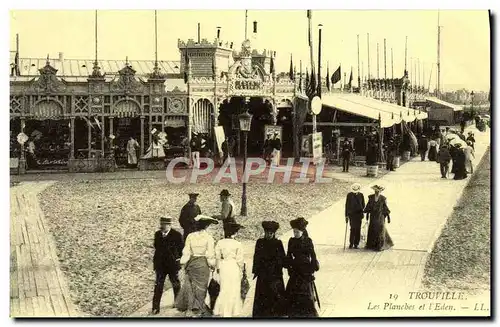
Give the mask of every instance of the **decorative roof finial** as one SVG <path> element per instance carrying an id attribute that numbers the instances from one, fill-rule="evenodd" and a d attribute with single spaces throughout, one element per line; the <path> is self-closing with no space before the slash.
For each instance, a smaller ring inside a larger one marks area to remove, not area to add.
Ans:
<path id="1" fill-rule="evenodd" d="M 47 53 L 46 64 L 47 66 L 50 65 L 49 53 L 48 55 Z"/>
<path id="2" fill-rule="evenodd" d="M 93 65 L 93 69 L 91 75 L 91 77 L 96 78 L 102 78 L 104 75 L 100 72 L 100 68 L 98 64 L 98 33 L 97 35 L 98 30 L 97 27 L 98 29 L 97 22 L 98 24 L 97 10 L 95 10 L 95 56 L 95 60 Z"/>
<path id="3" fill-rule="evenodd" d="M 127 55 L 126 57 L 126 61 L 125 65 L 128 67 L 129 66 L 128 57 Z"/>

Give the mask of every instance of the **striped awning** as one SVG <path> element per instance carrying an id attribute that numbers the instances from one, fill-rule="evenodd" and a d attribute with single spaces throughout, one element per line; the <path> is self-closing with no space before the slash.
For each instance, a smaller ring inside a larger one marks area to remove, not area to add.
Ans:
<path id="1" fill-rule="evenodd" d="M 166 116 L 164 122 L 165 127 L 179 128 L 186 127 L 186 117 L 182 116 Z"/>
<path id="2" fill-rule="evenodd" d="M 140 114 L 140 109 L 136 102 L 132 101 L 125 100 L 120 102 L 119 102 L 115 105 L 113 109 L 113 113 L 118 117 L 134 117 Z"/>
<path id="3" fill-rule="evenodd" d="M 51 100 L 44 101 L 38 102 L 35 106 L 31 108 L 31 114 L 33 118 L 50 119 L 58 119 L 63 118 L 63 109 L 60 104 L 56 102 Z"/>

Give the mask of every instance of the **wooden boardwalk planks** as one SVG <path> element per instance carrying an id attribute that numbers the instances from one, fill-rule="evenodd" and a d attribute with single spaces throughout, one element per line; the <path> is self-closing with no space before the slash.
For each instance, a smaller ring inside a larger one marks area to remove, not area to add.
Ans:
<path id="1" fill-rule="evenodd" d="M 56 253 L 55 243 L 44 222 L 44 217 L 38 202 L 37 194 L 53 182 L 34 182 L 32 183 L 23 183 L 18 186 L 11 188 L 11 203 L 10 230 L 11 258 L 10 317 L 61 317 L 80 316 L 78 308 L 71 302 L 67 285 L 64 276 L 59 267 L 59 260 Z"/>

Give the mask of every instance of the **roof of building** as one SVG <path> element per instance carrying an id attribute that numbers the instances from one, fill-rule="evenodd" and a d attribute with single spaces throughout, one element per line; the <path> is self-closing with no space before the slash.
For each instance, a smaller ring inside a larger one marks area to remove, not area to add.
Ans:
<path id="1" fill-rule="evenodd" d="M 402 120 L 406 122 L 414 121 L 416 118 L 421 119 L 427 118 L 427 113 L 418 111 L 413 109 L 386 102 L 352 93 L 333 93 L 323 95 L 322 98 L 323 105 L 335 108 L 339 110 L 360 116 L 376 120 L 380 119 L 381 127 L 385 128 L 390 127 L 401 122 Z"/>
<path id="2" fill-rule="evenodd" d="M 87 78 L 92 72 L 94 60 L 88 59 L 49 59 L 50 65 L 58 70 L 57 75 L 67 79 L 82 77 Z M 38 70 L 44 67 L 47 62 L 47 58 L 20 58 L 19 65 L 21 76 L 28 76 L 32 77 L 40 75 Z M 138 77 L 146 77 L 153 72 L 154 64 L 154 60 L 128 60 L 129 65 L 135 70 Z M 119 70 L 125 67 L 127 60 L 98 60 L 99 67 L 101 68 L 101 72 L 107 75 L 117 75 Z M 158 64 L 163 74 L 172 75 L 180 75 L 180 61 L 158 61 Z"/>
<path id="3" fill-rule="evenodd" d="M 462 111 L 463 109 L 463 107 L 458 105 L 453 104 L 437 98 L 435 97 L 428 97 L 427 96 L 426 101 L 437 104 L 443 106 L 453 109 L 453 111 Z"/>

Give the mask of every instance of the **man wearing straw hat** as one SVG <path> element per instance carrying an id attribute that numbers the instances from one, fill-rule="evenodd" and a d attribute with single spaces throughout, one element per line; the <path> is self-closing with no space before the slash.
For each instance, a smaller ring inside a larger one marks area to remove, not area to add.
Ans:
<path id="1" fill-rule="evenodd" d="M 361 186 L 357 182 L 351 186 L 351 191 L 347 194 L 345 207 L 345 211 L 346 231 L 347 229 L 347 223 L 350 223 L 349 249 L 355 248 L 356 249 L 358 248 L 360 240 L 361 226 L 364 214 L 365 202 L 364 195 L 360 191 Z"/>

